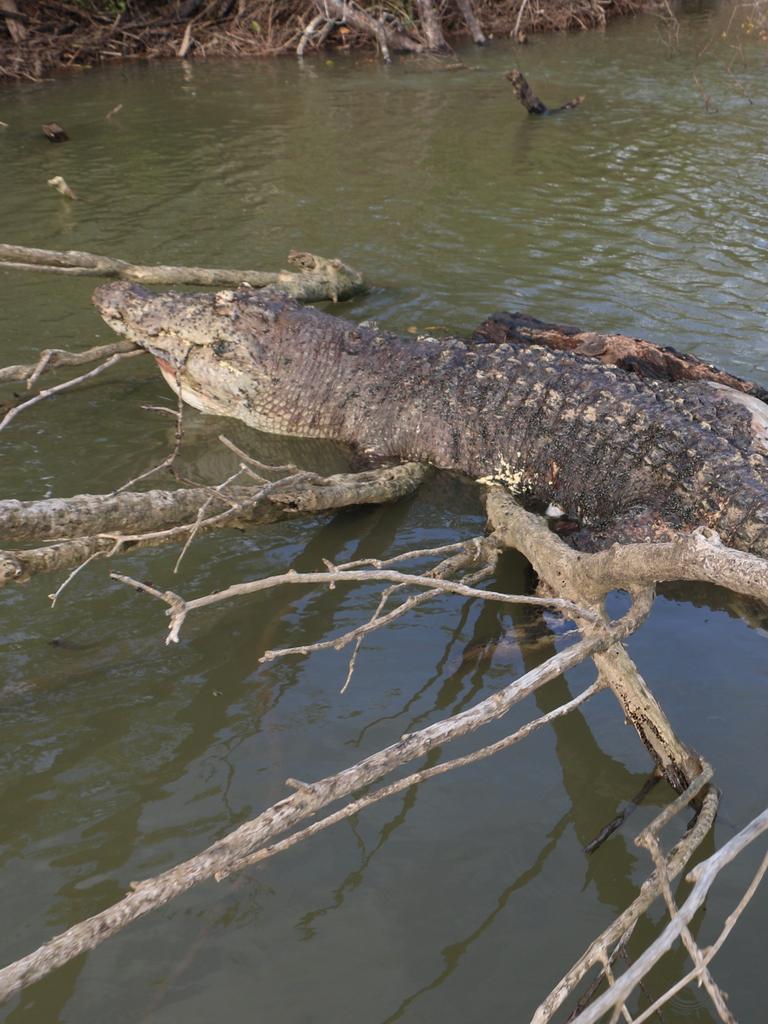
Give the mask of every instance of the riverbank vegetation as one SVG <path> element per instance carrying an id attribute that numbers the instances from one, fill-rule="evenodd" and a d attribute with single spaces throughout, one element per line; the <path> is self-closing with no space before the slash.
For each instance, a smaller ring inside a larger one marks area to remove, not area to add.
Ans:
<path id="1" fill-rule="evenodd" d="M 523 43 L 531 32 L 595 28 L 616 15 L 634 13 L 649 6 L 649 0 L 431 0 L 361 0 L 360 4 L 343 0 L 316 0 L 311 4 L 290 0 L 175 0 L 161 4 L 147 0 L 80 0 L 66 4 L 53 0 L 1 0 L 0 5 L 0 78 L 38 80 L 60 69 L 83 67 L 116 60 L 164 57 L 204 58 L 212 56 L 259 57 L 323 48 L 378 48 L 386 58 L 390 52 L 450 53 L 450 43 L 470 35 L 480 45 L 494 38 L 513 36 Z"/>

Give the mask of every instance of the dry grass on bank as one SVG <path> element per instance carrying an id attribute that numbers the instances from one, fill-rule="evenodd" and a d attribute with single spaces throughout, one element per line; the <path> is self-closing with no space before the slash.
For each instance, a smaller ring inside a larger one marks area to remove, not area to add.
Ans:
<path id="1" fill-rule="evenodd" d="M 0 0 L 0 78 L 38 80 L 57 70 L 117 60 L 184 56 L 198 58 L 212 56 L 263 57 L 294 51 L 306 26 L 323 5 L 299 0 L 177 0 L 161 3 L 142 0 Z M 611 17 L 648 7 L 648 0 L 474 0 L 474 10 L 487 36 L 506 37 L 516 31 L 524 34 L 546 30 L 585 29 L 602 25 Z M 396 19 L 407 33 L 417 40 L 423 38 L 412 0 L 364 0 L 357 6 L 377 17 L 385 16 L 392 25 Z M 326 48 L 374 47 L 371 36 L 337 23 L 322 42 Z M 466 25 L 455 0 L 435 0 L 446 37 L 455 39 L 468 34 Z"/>

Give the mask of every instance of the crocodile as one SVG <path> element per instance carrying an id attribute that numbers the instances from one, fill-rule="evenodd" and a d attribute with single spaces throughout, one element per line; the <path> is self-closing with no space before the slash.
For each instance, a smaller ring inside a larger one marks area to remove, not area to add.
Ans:
<path id="1" fill-rule="evenodd" d="M 603 544 L 618 539 L 654 539 L 701 527 L 715 529 L 727 545 L 768 557 L 768 455 L 750 409 L 703 382 L 685 384 L 643 379 L 594 359 L 533 344 L 525 346 L 427 335 L 401 336 L 369 323 L 357 324 L 302 305 L 275 290 L 243 288 L 202 294 L 154 293 L 138 285 L 120 282 L 100 286 L 93 299 L 107 325 L 152 353 L 169 385 L 189 404 L 204 412 L 238 418 L 258 430 L 287 435 L 327 438 L 380 458 L 421 461 L 484 481 L 500 482 L 524 499 L 557 506 Z"/>

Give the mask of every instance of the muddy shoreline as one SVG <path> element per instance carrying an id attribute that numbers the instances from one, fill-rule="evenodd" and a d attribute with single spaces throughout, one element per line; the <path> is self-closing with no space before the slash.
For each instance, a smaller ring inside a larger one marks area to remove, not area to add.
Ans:
<path id="1" fill-rule="evenodd" d="M 474 37 L 476 41 L 515 37 L 522 43 L 535 32 L 581 30 L 603 26 L 609 19 L 649 8 L 649 0 L 514 0 L 508 3 L 478 0 L 473 5 L 452 1 L 435 6 L 447 48 L 430 46 L 427 26 L 409 16 L 405 5 L 401 17 L 375 23 L 384 26 L 386 36 L 378 38 L 360 22 L 374 22 L 369 12 L 380 9 L 366 0 L 349 8 L 351 15 L 346 21 L 318 18 L 318 7 L 295 0 L 185 0 L 159 4 L 143 0 L 82 0 L 66 3 L 49 0 L 3 0 L 0 4 L 0 81 L 38 81 L 59 71 L 123 60 L 166 58 L 202 59 L 209 57 L 259 58 L 295 52 L 303 41 L 306 55 L 318 50 L 349 49 L 387 50 L 387 40 L 403 41 L 407 51 L 450 56 L 450 44 Z M 318 25 L 311 35 L 305 31 L 314 18 Z"/>

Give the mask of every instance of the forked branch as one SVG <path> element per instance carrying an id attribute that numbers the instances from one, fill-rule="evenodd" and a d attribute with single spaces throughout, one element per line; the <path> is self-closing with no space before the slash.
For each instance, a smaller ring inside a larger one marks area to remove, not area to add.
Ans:
<path id="1" fill-rule="evenodd" d="M 402 737 L 399 741 L 338 773 L 310 784 L 298 783 L 296 792 L 230 833 L 198 855 L 160 875 L 135 884 L 132 891 L 112 906 L 63 932 L 32 953 L 0 970 L 0 1002 L 86 951 L 92 949 L 128 924 L 207 879 L 225 876 L 251 862 L 252 856 L 273 841 L 274 837 L 292 828 L 330 804 L 374 783 L 399 767 L 450 741 L 474 732 L 482 726 L 503 717 L 511 708 L 550 680 L 578 664 L 598 650 L 626 636 L 634 628 L 631 620 L 621 619 L 605 632 L 577 642 L 499 691 L 463 712 Z M 454 766 L 468 762 L 460 757 Z"/>

